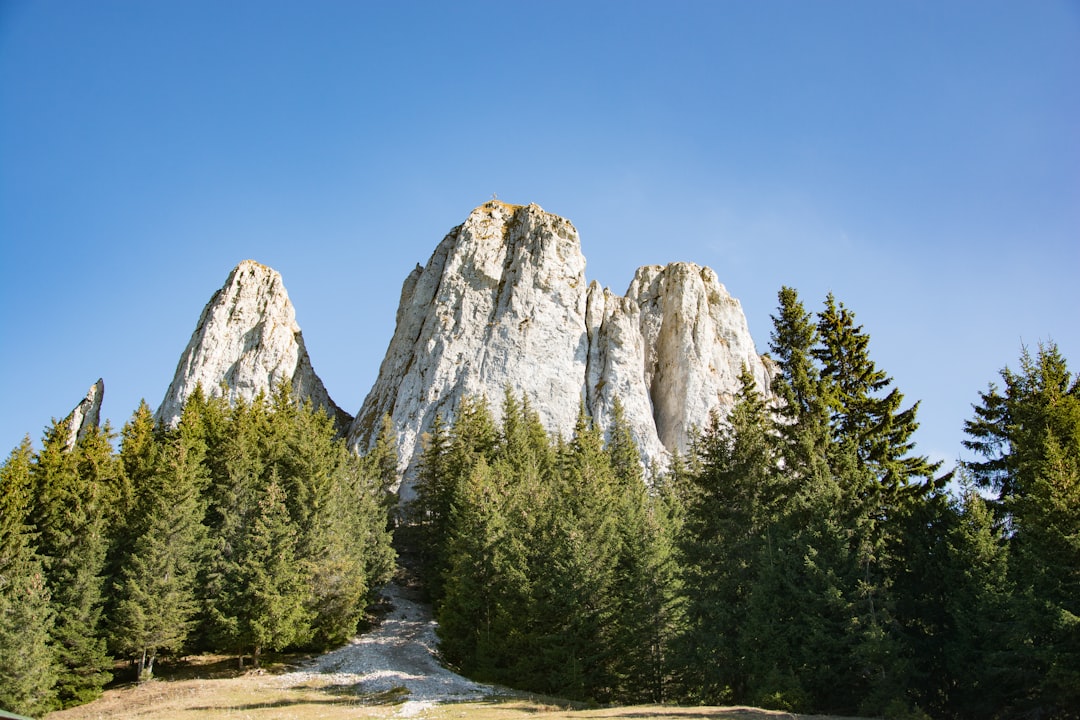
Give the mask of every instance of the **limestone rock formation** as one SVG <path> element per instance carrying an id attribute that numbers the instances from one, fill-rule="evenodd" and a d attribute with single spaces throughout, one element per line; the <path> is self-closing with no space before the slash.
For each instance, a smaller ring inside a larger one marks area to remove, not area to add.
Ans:
<path id="1" fill-rule="evenodd" d="M 241 399 L 250 401 L 261 391 L 269 392 L 282 382 L 289 382 L 299 396 L 322 408 L 344 429 L 353 419 L 332 401 L 319 377 L 315 374 L 290 300 L 278 272 L 252 260 L 245 260 L 231 272 L 224 286 L 213 295 L 203 311 L 186 349 L 180 359 L 174 377 L 156 414 L 158 421 L 170 425 L 178 422 L 185 401 L 199 384 L 207 394 L 218 395 L 224 393 L 231 402 Z"/>
<path id="2" fill-rule="evenodd" d="M 576 230 L 570 222 L 534 206 L 513 206 L 493 201 L 474 210 L 466 221 L 443 238 L 425 267 L 416 266 L 403 285 L 394 333 L 376 381 L 349 431 L 349 444 L 361 452 L 368 449 L 383 414 L 389 414 L 397 430 L 405 482 L 404 499 L 410 498 L 409 479 L 422 450 L 421 438 L 438 413 L 449 418 L 463 396 L 486 397 L 497 418 L 505 387 L 528 398 L 549 431 L 570 436 L 581 401 L 603 429 L 608 427 L 615 397 L 619 397 L 645 462 L 663 462 L 671 450 L 685 451 L 690 428 L 704 426 L 712 409 L 725 413 L 730 408 L 743 364 L 749 365 L 760 387 L 768 394 L 771 374 L 768 363 L 756 353 L 739 303 L 727 293 L 712 270 L 685 263 L 640 268 L 624 297 L 585 281 L 585 262 Z"/>
<path id="3" fill-rule="evenodd" d="M 585 264 L 574 227 L 566 220 L 543 212 L 538 206 L 518 207 L 492 201 L 473 212 L 464 224 L 451 231 L 438 246 L 425 267 L 414 269 L 403 285 L 396 328 L 377 378 L 349 432 L 350 445 L 365 451 L 383 415 L 389 413 L 398 431 L 399 451 L 406 465 L 412 463 L 420 448 L 419 439 L 437 414 L 450 415 L 462 396 L 486 397 L 497 414 L 505 386 L 529 396 L 546 427 L 562 431 L 573 426 L 579 404 L 587 357 L 585 329 Z"/>
<path id="4" fill-rule="evenodd" d="M 104 393 L 104 386 L 103 379 L 99 379 L 90 388 L 87 394 L 63 421 L 68 430 L 68 439 L 65 446 L 69 450 L 74 448 L 78 441 L 82 439 L 90 427 L 98 427 L 100 420 L 100 411 Z"/>

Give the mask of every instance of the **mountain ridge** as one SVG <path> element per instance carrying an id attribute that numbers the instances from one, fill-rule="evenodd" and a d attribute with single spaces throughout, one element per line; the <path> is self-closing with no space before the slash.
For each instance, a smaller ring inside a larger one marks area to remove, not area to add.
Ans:
<path id="1" fill-rule="evenodd" d="M 389 415 L 397 435 L 403 499 L 408 500 L 424 437 L 437 414 L 449 420 L 463 397 L 486 398 L 497 421 L 502 411 L 497 405 L 506 389 L 530 402 L 547 431 L 569 437 L 582 404 L 602 430 L 608 430 L 617 397 L 645 466 L 664 465 L 672 452 L 686 453 L 694 427 L 703 427 L 714 410 L 724 416 L 733 404 L 742 367 L 749 367 L 763 393 L 768 395 L 774 369 L 770 361 L 757 353 L 741 308 L 710 268 L 684 262 L 639 267 L 623 296 L 586 278 L 579 234 L 571 221 L 532 205 L 514 205 L 493 199 L 476 208 L 438 243 L 425 265 L 418 264 L 403 280 L 393 333 L 375 380 L 355 418 L 335 404 L 313 368 L 280 273 L 251 259 L 240 262 L 205 306 L 156 416 L 161 423 L 175 424 L 186 399 L 198 384 L 205 392 L 248 401 L 282 382 L 289 382 L 297 394 L 332 415 L 353 451 L 365 452 L 374 441 L 383 417 Z"/>

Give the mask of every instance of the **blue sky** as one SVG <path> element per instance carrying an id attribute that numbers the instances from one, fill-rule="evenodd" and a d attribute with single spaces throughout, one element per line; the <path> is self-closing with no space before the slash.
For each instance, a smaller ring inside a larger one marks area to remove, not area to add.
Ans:
<path id="1" fill-rule="evenodd" d="M 118 430 L 142 398 L 158 406 L 203 306 L 237 262 L 252 257 L 282 272 L 316 369 L 339 405 L 355 413 L 372 384 L 390 336 L 402 280 L 471 209 L 492 197 L 539 206 L 573 220 L 581 235 L 588 276 L 623 293 L 638 265 L 685 260 L 711 266 L 744 308 L 760 351 L 766 351 L 779 287 L 793 285 L 813 310 L 830 290 L 850 307 L 871 337 L 871 354 L 911 401 L 920 400 L 919 451 L 950 460 L 961 454 L 962 426 L 981 390 L 1028 345 L 1052 338 L 1080 371 L 1077 275 L 1080 257 L 1080 2 L 1032 2 L 776 2 L 328 2 L 0 0 L 0 310 L 2 314 L 0 442 L 4 454 L 28 432 L 37 444 L 50 417 L 63 417 L 100 375 L 107 383 L 104 413 Z"/>

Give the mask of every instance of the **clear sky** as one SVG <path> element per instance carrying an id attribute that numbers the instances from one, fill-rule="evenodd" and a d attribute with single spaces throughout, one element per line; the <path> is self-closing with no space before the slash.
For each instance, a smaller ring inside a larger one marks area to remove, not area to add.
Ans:
<path id="1" fill-rule="evenodd" d="M 355 413 L 371 386 L 391 335 L 401 282 L 473 208 L 491 198 L 537 205 L 570 219 L 580 231 L 588 277 L 623 293 L 638 265 L 686 260 L 710 266 L 742 304 L 760 352 L 767 350 L 777 290 L 790 284 L 815 311 L 830 290 L 852 310 L 871 337 L 871 354 L 911 402 L 920 399 L 919 450 L 950 461 L 961 454 L 962 426 L 981 390 L 1028 345 L 1052 338 L 1080 371 L 1080 3 L 1074 1 L 665 1 L 404 2 L 232 0 L 0 0 L 0 450 L 4 455 L 28 432 L 37 444 L 50 417 L 64 417 L 99 376 L 107 383 L 104 412 L 118 430 L 143 397 L 156 409 L 205 303 L 239 261 L 251 257 L 282 272 L 315 367 L 338 404 Z"/>

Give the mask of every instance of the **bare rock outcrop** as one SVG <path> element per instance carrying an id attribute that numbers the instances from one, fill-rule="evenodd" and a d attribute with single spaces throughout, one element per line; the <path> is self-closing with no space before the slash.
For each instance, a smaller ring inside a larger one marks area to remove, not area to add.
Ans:
<path id="1" fill-rule="evenodd" d="M 419 266 L 404 280 L 394 333 L 376 381 L 347 435 L 351 446 L 362 452 L 372 443 L 382 415 L 389 414 L 397 430 L 406 499 L 411 498 L 410 479 L 423 448 L 421 439 L 436 415 L 451 416 L 462 396 L 486 397 L 497 419 L 505 387 L 529 400 L 549 432 L 570 436 L 581 401 L 603 429 L 609 426 L 615 398 L 619 398 L 645 463 L 664 463 L 670 450 L 685 451 L 691 428 L 704 426 L 712 409 L 725 413 L 731 408 L 742 366 L 749 366 L 762 390 L 768 394 L 771 374 L 768 362 L 756 353 L 740 304 L 727 293 L 712 270 L 687 263 L 642 267 L 624 297 L 587 280 L 577 231 L 570 222 L 534 206 L 515 206 L 493 201 L 474 210 L 463 225 L 453 229 L 438 246 L 425 267 Z"/>
<path id="2" fill-rule="evenodd" d="M 545 212 L 536 205 L 513 206 L 494 201 L 477 208 L 460 227 L 454 228 L 439 244 L 425 267 L 416 267 L 403 284 L 395 331 L 376 380 L 348 434 L 351 446 L 365 451 L 384 414 L 390 415 L 398 432 L 399 451 L 406 467 L 419 455 L 421 434 L 429 428 L 436 414 L 451 415 L 463 396 L 486 397 L 497 415 L 505 387 L 529 397 L 547 429 L 564 431 L 572 427 L 579 406 L 587 359 L 584 262 L 575 228 L 568 221 Z"/>
<path id="3" fill-rule="evenodd" d="M 68 429 L 68 438 L 66 442 L 66 448 L 70 451 L 80 441 L 91 427 L 98 427 L 100 420 L 100 411 L 104 393 L 104 386 L 103 379 L 99 379 L 89 389 L 84 399 L 80 401 L 62 423 Z"/>
<path id="4" fill-rule="evenodd" d="M 300 398 L 310 399 L 315 406 L 322 408 L 344 429 L 351 423 L 352 417 L 334 403 L 313 368 L 295 317 L 295 311 L 278 272 L 252 260 L 245 260 L 231 272 L 224 286 L 213 295 L 203 311 L 156 415 L 158 422 L 171 425 L 178 422 L 184 403 L 198 385 L 209 395 L 225 395 L 230 402 L 252 400 L 261 392 L 269 393 L 282 382 L 289 382 Z"/>

